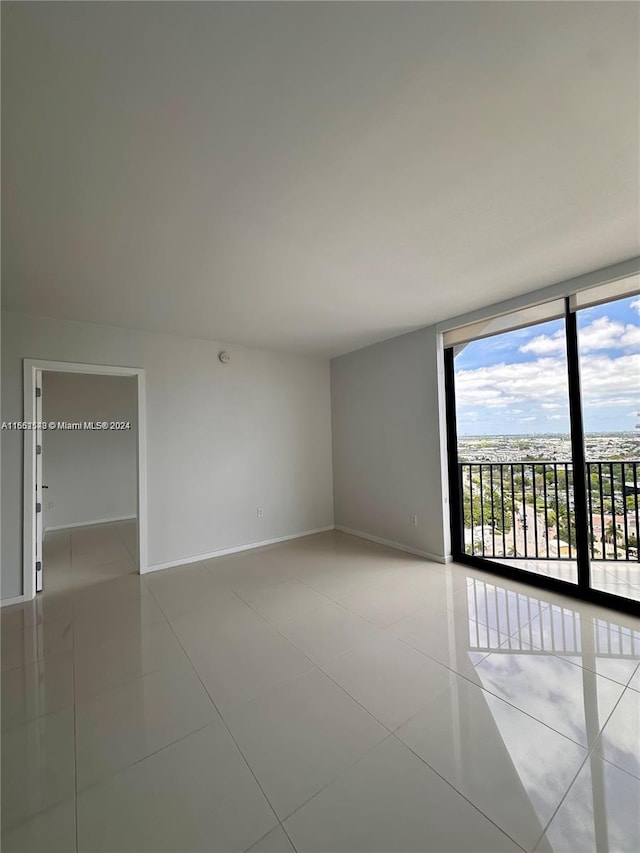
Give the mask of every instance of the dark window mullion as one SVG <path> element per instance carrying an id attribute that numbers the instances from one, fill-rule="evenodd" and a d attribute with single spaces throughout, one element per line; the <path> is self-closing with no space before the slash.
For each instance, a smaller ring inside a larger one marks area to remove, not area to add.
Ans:
<path id="1" fill-rule="evenodd" d="M 505 512 L 504 489 L 504 468 L 503 464 L 500 464 L 500 484 L 501 506 L 502 528 L 503 552 L 503 557 L 506 557 L 506 551 L 507 553 L 506 544 L 505 521 Z"/>
<path id="2" fill-rule="evenodd" d="M 613 463 L 609 463 L 609 476 L 610 492 L 611 514 L 612 522 L 611 520 L 613 538 L 614 554 L 614 560 L 618 561 L 617 534 L 617 524 L 615 504 L 615 491 L 613 469 Z"/>
<path id="3" fill-rule="evenodd" d="M 537 498 L 535 481 L 536 477 L 535 464 L 532 464 L 532 489 L 533 511 L 535 545 L 534 557 L 537 559 L 539 556 L 538 533 L 537 508 Z"/>
<path id="4" fill-rule="evenodd" d="M 606 560 L 606 536 L 604 516 L 604 496 L 602 474 L 602 463 L 598 461 L 598 477 L 599 495 L 600 513 L 601 533 L 602 555 L 603 560 Z"/>
<path id="5" fill-rule="evenodd" d="M 489 468 L 490 478 L 490 492 L 491 498 L 490 500 L 491 510 L 492 544 L 491 556 L 495 557 L 495 517 L 494 494 L 493 464 L 490 464 Z"/>
<path id="6" fill-rule="evenodd" d="M 458 462 L 458 445 L 456 411 L 455 392 L 454 348 L 447 348 L 444 352 L 445 376 L 445 396 L 449 485 L 451 546 L 453 556 L 461 556 L 464 551 L 464 519 L 463 496 L 462 469 Z"/>
<path id="7" fill-rule="evenodd" d="M 546 464 L 543 464 L 543 484 L 544 506 L 545 530 L 544 539 L 545 537 L 546 553 L 546 559 L 549 560 L 549 523 L 548 516 L 547 493 Z"/>
<path id="8" fill-rule="evenodd" d="M 593 491 L 592 486 L 591 463 L 586 462 L 588 490 L 588 518 L 589 528 L 590 550 L 591 559 L 595 559 L 594 547 L 595 547 L 593 528 Z"/>
<path id="9" fill-rule="evenodd" d="M 565 327 L 567 347 L 567 361 L 571 439 L 573 470 L 573 491 L 575 522 L 575 535 L 577 558 L 578 584 L 585 589 L 590 586 L 590 570 L 588 544 L 587 508 L 585 474 L 585 453 L 581 395 L 579 353 L 576 314 L 570 311 L 570 301 L 568 297 L 565 301 Z M 568 519 L 569 524 L 569 507 L 567 507 Z"/>
<path id="10" fill-rule="evenodd" d="M 481 462 L 479 466 L 479 479 L 480 501 L 481 538 L 482 542 L 481 548 L 483 558 L 485 555 L 485 547 L 484 528 L 485 524 L 484 513 L 484 501 L 483 478 L 483 466 Z"/>
<path id="11" fill-rule="evenodd" d="M 625 478 L 626 472 L 625 463 L 622 461 L 621 466 L 622 501 L 623 511 L 624 537 L 624 549 L 625 553 L 623 559 L 628 560 L 629 558 L 629 535 L 626 502 L 626 491 Z"/>
<path id="12" fill-rule="evenodd" d="M 635 519 L 636 551 L 636 555 L 639 562 L 640 562 L 640 516 L 638 496 L 638 463 L 633 462 L 633 471 L 634 497 Z"/>
<path id="13" fill-rule="evenodd" d="M 525 559 L 528 555 L 527 537 L 528 529 L 528 521 L 526 509 L 525 474 L 525 469 L 524 464 L 521 465 L 522 491 L 522 497 L 523 501 L 522 508 L 522 527 L 523 531 L 524 553 Z"/>

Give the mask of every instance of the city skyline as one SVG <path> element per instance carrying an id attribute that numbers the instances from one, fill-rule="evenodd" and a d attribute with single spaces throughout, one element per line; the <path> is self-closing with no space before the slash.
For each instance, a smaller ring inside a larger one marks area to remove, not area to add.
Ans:
<path id="1" fill-rule="evenodd" d="M 471 342 L 455 357 L 457 423 L 459 436 L 565 435 L 569 433 L 568 390 L 564 321 L 560 319 Z M 640 295 L 583 310 L 577 314 L 585 434 L 633 432 L 640 418 Z"/>

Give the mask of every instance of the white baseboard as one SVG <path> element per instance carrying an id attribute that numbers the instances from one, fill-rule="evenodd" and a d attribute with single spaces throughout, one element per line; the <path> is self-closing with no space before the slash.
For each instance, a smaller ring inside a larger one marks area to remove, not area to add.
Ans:
<path id="1" fill-rule="evenodd" d="M 211 552 L 195 555 L 154 565 L 147 566 L 141 574 L 149 573 L 205 560 L 214 559 L 218 557 L 241 552 L 308 536 L 323 532 L 334 530 L 333 525 L 323 527 L 302 532 L 255 542 L 218 550 Z"/>
<path id="2" fill-rule="evenodd" d="M 105 518 L 82 522 L 78 522 L 69 524 L 46 526 L 44 530 L 44 536 L 47 532 L 101 524 L 136 519 L 137 515 L 128 515 L 126 516 L 121 516 Z"/>
<path id="3" fill-rule="evenodd" d="M 451 561 L 451 556 L 444 556 L 435 554 L 396 542 L 372 535 L 364 532 L 339 525 L 335 525 L 335 530 L 389 547 L 398 550 L 422 557 L 431 561 L 444 564 Z"/>
<path id="4" fill-rule="evenodd" d="M 20 595 L 14 597 L 2 599 L 0 602 L 0 607 L 5 607 L 23 603 L 30 599 L 24 595 Z"/>

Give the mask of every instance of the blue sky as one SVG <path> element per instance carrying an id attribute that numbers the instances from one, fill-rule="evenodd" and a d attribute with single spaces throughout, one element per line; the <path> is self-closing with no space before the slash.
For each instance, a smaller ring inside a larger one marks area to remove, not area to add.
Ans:
<path id="1" fill-rule="evenodd" d="M 459 435 L 479 435 L 561 433 L 569 433 L 567 375 L 563 319 L 473 342 L 455 358 L 458 429 Z M 640 295 L 578 312 L 578 320 L 585 432 L 633 430 L 640 417 Z"/>

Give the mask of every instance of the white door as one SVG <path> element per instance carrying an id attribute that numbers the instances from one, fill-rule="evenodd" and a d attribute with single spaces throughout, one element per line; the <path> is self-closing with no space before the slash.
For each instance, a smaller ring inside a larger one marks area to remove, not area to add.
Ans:
<path id="1" fill-rule="evenodd" d="M 36 592 L 41 592 L 43 585 L 42 577 L 43 503 L 42 460 L 42 431 L 39 427 L 42 421 L 42 370 L 36 370 L 36 388 L 35 413 L 37 426 L 36 435 L 36 449 L 35 470 L 36 474 L 35 517 L 36 543 L 35 565 L 36 587 Z"/>

